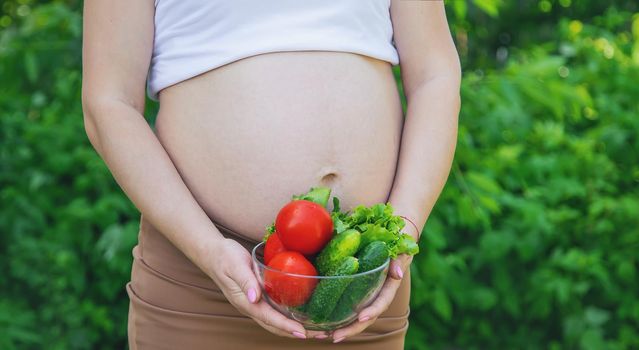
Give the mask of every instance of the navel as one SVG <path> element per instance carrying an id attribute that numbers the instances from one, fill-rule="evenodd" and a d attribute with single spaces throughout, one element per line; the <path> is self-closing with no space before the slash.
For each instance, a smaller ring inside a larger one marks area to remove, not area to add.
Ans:
<path id="1" fill-rule="evenodd" d="M 325 164 L 316 173 L 319 179 L 319 186 L 333 187 L 340 179 L 338 179 L 341 173 L 338 167 L 334 164 Z"/>
<path id="2" fill-rule="evenodd" d="M 330 172 L 322 177 L 320 181 L 321 184 L 324 185 L 330 185 L 334 183 L 337 177 L 337 174 L 333 172 Z"/>

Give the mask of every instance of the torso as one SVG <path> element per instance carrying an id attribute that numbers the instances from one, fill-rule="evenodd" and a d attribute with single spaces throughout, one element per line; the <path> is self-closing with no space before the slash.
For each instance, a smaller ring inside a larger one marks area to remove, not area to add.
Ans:
<path id="1" fill-rule="evenodd" d="M 358 204 L 370 205 L 388 200 L 394 179 L 403 123 L 400 99 L 390 63 L 369 57 L 345 52 L 299 51 L 295 52 L 276 52 L 249 57 L 215 69 L 160 91 L 160 108 L 156 122 L 157 135 L 192 193 L 211 219 L 248 237 L 259 240 L 282 206 L 288 202 L 293 194 L 304 193 L 314 186 L 329 186 L 340 200 L 342 208 L 347 210 Z"/>

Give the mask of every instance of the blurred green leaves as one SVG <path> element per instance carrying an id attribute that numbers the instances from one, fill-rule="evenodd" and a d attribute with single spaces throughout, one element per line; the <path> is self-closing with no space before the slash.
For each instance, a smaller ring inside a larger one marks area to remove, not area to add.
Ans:
<path id="1" fill-rule="evenodd" d="M 567 19 L 558 21 L 555 40 L 515 50 L 501 69 L 481 65 L 474 71 L 466 69 L 463 84 L 459 142 L 451 176 L 426 226 L 420 245 L 424 253 L 417 257 L 412 267 L 413 277 L 411 324 L 407 347 L 417 349 L 492 349 L 505 348 L 528 349 L 627 349 L 639 346 L 637 255 L 639 248 L 639 180 L 636 175 L 639 157 L 639 109 L 635 99 L 639 94 L 639 66 L 633 58 L 637 37 L 633 32 L 637 15 L 612 8 L 602 15 L 592 18 L 591 23 Z"/>
<path id="2" fill-rule="evenodd" d="M 2 16 L 11 16 L 12 25 L 0 30 L 0 173 L 0 298 L 0 349 L 112 349 L 125 347 L 127 299 L 123 286 L 130 274 L 131 252 L 137 233 L 136 210 L 119 189 L 102 161 L 91 147 L 84 131 L 80 98 L 81 74 L 81 21 L 79 3 L 59 1 L 41 5 L 29 1 L 5 2 L 0 5 L 5 11 Z"/>

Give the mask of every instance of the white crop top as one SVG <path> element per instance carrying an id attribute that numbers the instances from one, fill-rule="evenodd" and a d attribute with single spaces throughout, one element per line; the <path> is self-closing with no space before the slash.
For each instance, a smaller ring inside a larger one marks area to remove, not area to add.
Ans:
<path id="1" fill-rule="evenodd" d="M 153 51 L 147 81 L 148 96 L 157 102 L 160 90 L 215 68 L 253 55 L 278 51 L 300 51 L 311 50 L 352 52 L 387 61 L 394 65 L 398 64 L 399 60 L 393 39 L 393 31 L 390 15 L 390 0 L 155 0 L 155 34 Z"/>

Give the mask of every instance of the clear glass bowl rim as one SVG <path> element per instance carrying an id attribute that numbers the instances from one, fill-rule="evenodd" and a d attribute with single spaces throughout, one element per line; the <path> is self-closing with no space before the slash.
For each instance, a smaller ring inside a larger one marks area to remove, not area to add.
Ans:
<path id="1" fill-rule="evenodd" d="M 389 264 L 391 260 L 389 256 L 384 263 L 378 267 L 374 269 L 367 271 L 362 272 L 351 275 L 327 276 L 313 276 L 298 274 L 284 272 L 280 270 L 274 269 L 267 266 L 257 259 L 256 252 L 259 247 L 265 245 L 265 242 L 261 242 L 253 248 L 251 253 L 252 259 L 260 268 L 271 271 L 279 273 L 284 275 L 297 277 L 301 278 L 318 279 L 324 279 L 355 278 L 364 276 L 378 272 L 386 268 Z"/>

